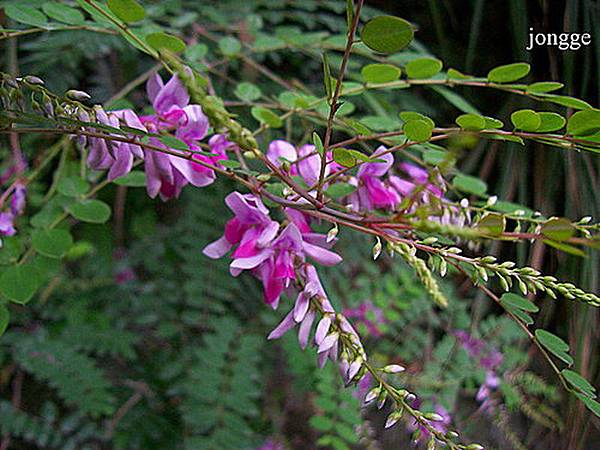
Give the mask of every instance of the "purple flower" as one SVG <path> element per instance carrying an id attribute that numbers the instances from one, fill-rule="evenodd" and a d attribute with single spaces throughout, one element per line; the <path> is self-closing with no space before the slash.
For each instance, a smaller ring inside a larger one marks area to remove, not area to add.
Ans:
<path id="1" fill-rule="evenodd" d="M 267 209 L 258 198 L 251 194 L 244 195 L 235 192 L 226 197 L 226 204 L 236 216 L 226 224 L 224 236 L 204 248 L 204 254 L 212 258 L 219 258 L 223 256 L 237 244 L 237 248 L 233 252 L 230 268 L 232 275 L 237 276 L 244 270 L 249 270 L 263 282 L 266 303 L 277 307 L 281 294 L 296 278 L 296 268 L 307 256 L 324 265 L 334 265 L 341 261 L 341 257 L 327 249 L 325 245 L 321 246 L 326 240 L 325 236 L 312 232 L 306 223 L 302 224 L 303 233 L 293 220 L 280 232 L 278 223 L 272 220 Z"/>
<path id="2" fill-rule="evenodd" d="M 8 236 L 12 236 L 16 233 L 16 229 L 14 227 L 14 215 L 9 212 L 0 212 L 0 235 Z"/>
<path id="3" fill-rule="evenodd" d="M 189 146 L 190 152 L 182 152 L 182 156 L 189 156 L 192 160 L 169 154 L 149 150 L 145 151 L 147 186 L 149 196 L 153 198 L 160 193 L 161 199 L 165 200 L 178 197 L 183 187 L 189 183 L 198 187 L 206 186 L 214 182 L 216 177 L 213 170 L 201 164 L 200 162 L 217 165 L 220 160 L 227 159 L 226 150 L 232 146 L 223 136 L 214 137 L 208 142 L 213 156 L 194 153 L 200 150 L 198 143 L 206 136 L 209 126 L 208 120 L 204 114 L 200 105 L 189 104 L 189 95 L 176 74 L 165 85 L 159 75 L 155 74 L 147 83 L 148 96 L 152 103 L 156 114 L 142 117 L 141 121 L 148 130 L 154 132 L 174 132 L 175 136 Z M 150 143 L 159 147 L 168 148 L 156 138 L 151 138 Z"/>
<path id="4" fill-rule="evenodd" d="M 373 157 L 384 160 L 381 162 L 373 162 L 362 164 L 357 173 L 357 180 L 353 180 L 357 185 L 357 190 L 350 196 L 349 201 L 354 210 L 392 209 L 399 203 L 400 199 L 399 195 L 393 187 L 381 180 L 380 178 L 387 174 L 393 164 L 394 160 L 392 153 L 380 154 L 386 151 L 385 146 L 381 146 L 373 153 Z"/>
<path id="5" fill-rule="evenodd" d="M 292 175 L 301 175 L 308 186 L 312 186 L 316 184 L 319 178 L 321 165 L 321 159 L 320 155 L 316 153 L 316 147 L 311 144 L 306 144 L 297 149 L 294 145 L 284 140 L 275 140 L 270 143 L 267 153 L 267 158 L 274 164 L 281 168 L 283 160 L 291 163 L 289 167 L 289 173 Z M 332 152 L 327 152 L 327 163 L 325 173 L 326 176 L 339 170 L 343 167 L 333 161 Z"/>
<path id="6" fill-rule="evenodd" d="M 11 212 L 14 216 L 17 216 L 23 214 L 26 204 L 26 196 L 27 190 L 25 186 L 22 182 L 16 182 L 15 185 L 14 190 L 12 194 L 10 206 Z"/>

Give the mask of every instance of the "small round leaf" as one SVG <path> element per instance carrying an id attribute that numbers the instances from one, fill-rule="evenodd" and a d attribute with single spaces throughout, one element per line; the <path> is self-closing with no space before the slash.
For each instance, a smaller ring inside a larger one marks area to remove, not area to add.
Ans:
<path id="1" fill-rule="evenodd" d="M 79 10 L 57 2 L 47 2 L 42 5 L 43 12 L 49 17 L 60 22 L 72 25 L 79 25 L 85 23 L 85 17 Z"/>
<path id="2" fill-rule="evenodd" d="M 77 197 L 82 195 L 89 191 L 89 183 L 83 179 L 79 177 L 74 176 L 61 179 L 59 183 L 57 188 L 58 192 L 66 196 L 71 197 Z"/>
<path id="3" fill-rule="evenodd" d="M 455 188 L 461 191 L 477 195 L 484 195 L 487 190 L 487 184 L 483 181 L 475 177 L 463 174 L 459 174 L 454 178 L 452 183 Z"/>
<path id="4" fill-rule="evenodd" d="M 48 25 L 46 16 L 38 10 L 32 7 L 26 5 L 12 4 L 5 5 L 5 12 L 6 16 L 17 22 L 36 27 L 45 27 Z"/>
<path id="5" fill-rule="evenodd" d="M 27 264 L 22 264 L 9 267 L 0 275 L 0 293 L 15 303 L 24 304 L 28 302 L 33 296 L 38 288 L 40 283 L 40 278 L 37 270 L 33 265 Z"/>
<path id="6" fill-rule="evenodd" d="M 73 239 L 71 235 L 67 230 L 61 229 L 43 229 L 39 230 L 35 230 L 32 235 L 32 246 L 38 253 L 51 258 L 60 258 L 65 255 L 72 245 L 73 243 Z"/>
<path id="7" fill-rule="evenodd" d="M 530 69 L 530 65 L 526 63 L 514 63 L 511 64 L 500 66 L 493 69 L 488 73 L 487 77 L 489 81 L 499 83 L 506 83 L 515 81 L 520 79 L 524 77 L 529 73 Z"/>
<path id="8" fill-rule="evenodd" d="M 559 114 L 551 112 L 538 112 L 541 120 L 541 124 L 536 130 L 536 132 L 543 133 L 551 132 L 559 130 L 563 128 L 567 120 Z"/>
<path id="9" fill-rule="evenodd" d="M 576 230 L 572 223 L 568 219 L 556 217 L 552 218 L 543 224 L 541 228 L 541 233 L 545 236 L 555 241 L 564 241 L 570 239 L 574 235 Z"/>
<path id="10" fill-rule="evenodd" d="M 467 114 L 463 114 L 456 118 L 456 123 L 463 129 L 471 131 L 477 131 L 482 130 L 486 128 L 486 120 L 483 116 L 476 114 L 469 113 Z"/>
<path id="11" fill-rule="evenodd" d="M 395 81 L 399 79 L 401 74 L 401 70 L 397 67 L 389 64 L 370 64 L 363 67 L 361 71 L 361 74 L 365 82 L 378 84 L 379 83 L 385 83 Z"/>
<path id="12" fill-rule="evenodd" d="M 398 17 L 392 16 L 378 16 L 368 21 L 361 30 L 361 38 L 364 44 L 374 51 L 382 53 L 392 53 L 397 52 L 407 47 L 414 38 L 414 33 L 412 25 L 407 21 Z"/>
<path id="13" fill-rule="evenodd" d="M 575 113 L 568 119 L 567 130 L 568 134 L 576 136 L 585 136 L 593 134 L 600 131 L 600 110 L 583 110 Z"/>
<path id="14" fill-rule="evenodd" d="M 107 6 L 118 18 L 127 23 L 132 23 L 144 19 L 145 15 L 145 11 L 143 7 L 140 3 L 135 0 L 108 0 Z"/>
<path id="15" fill-rule="evenodd" d="M 162 32 L 158 32 L 156 33 L 151 33 L 145 37 L 146 42 L 154 49 L 158 51 L 162 50 L 166 50 L 170 51 L 174 53 L 179 53 L 185 50 L 186 47 L 184 42 L 179 38 L 173 35 Z"/>
<path id="16" fill-rule="evenodd" d="M 511 114 L 511 121 L 516 129 L 527 131 L 536 131 L 540 127 L 541 123 L 541 119 L 540 115 L 536 112 L 532 110 L 526 109 L 516 111 Z"/>
<path id="17" fill-rule="evenodd" d="M 99 200 L 91 199 L 93 200 L 86 200 L 70 205 L 67 209 L 70 214 L 75 218 L 84 222 L 97 223 L 105 223 L 110 218 L 111 212 L 109 205 Z"/>
<path id="18" fill-rule="evenodd" d="M 407 138 L 413 141 L 420 142 L 424 142 L 430 139 L 432 135 L 432 128 L 433 130 L 432 124 L 424 120 L 419 119 L 415 120 L 409 120 L 404 124 L 403 129 Z"/>
<path id="19" fill-rule="evenodd" d="M 429 78 L 440 72 L 443 66 L 443 62 L 438 59 L 432 58 L 419 58 L 409 62 L 406 66 L 406 70 L 408 78 L 419 79 Z"/>
<path id="20" fill-rule="evenodd" d="M 237 97 L 243 101 L 250 102 L 257 100 L 261 97 L 262 93 L 259 87 L 252 83 L 247 82 L 243 82 L 238 84 L 234 92 Z"/>

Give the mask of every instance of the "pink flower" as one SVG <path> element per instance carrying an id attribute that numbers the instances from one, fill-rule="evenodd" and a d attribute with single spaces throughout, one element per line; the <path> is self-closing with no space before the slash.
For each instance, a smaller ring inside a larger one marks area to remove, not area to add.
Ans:
<path id="1" fill-rule="evenodd" d="M 387 149 L 381 145 L 372 155 L 383 162 L 370 162 L 361 165 L 357 173 L 357 180 L 354 182 L 358 185 L 356 191 L 349 196 L 349 201 L 355 210 L 392 209 L 399 203 L 400 197 L 395 189 L 381 179 L 389 171 L 393 164 L 394 160 L 392 153 L 381 154 Z"/>
<path id="2" fill-rule="evenodd" d="M 175 136 L 189 146 L 190 151 L 181 152 L 183 156 L 187 156 L 198 161 L 218 166 L 218 161 L 227 159 L 226 150 L 230 146 L 223 136 L 213 139 L 209 143 L 213 155 L 202 155 L 194 152 L 200 151 L 199 142 L 205 137 L 209 127 L 208 120 L 199 105 L 189 104 L 189 95 L 176 74 L 165 85 L 159 75 L 155 74 L 147 83 L 147 92 L 155 110 L 156 114 L 142 117 L 141 120 L 148 130 L 154 132 L 169 132 L 174 130 Z M 206 186 L 214 182 L 216 177 L 213 170 L 199 163 L 173 155 L 146 149 L 145 154 L 148 195 L 153 198 L 160 193 L 161 199 L 165 200 L 178 197 L 183 187 L 189 183 L 198 187 Z M 168 148 L 156 138 L 152 138 L 149 142 L 157 147 Z"/>
<path id="3" fill-rule="evenodd" d="M 24 212 L 26 204 L 26 196 L 27 190 L 25 186 L 22 182 L 17 182 L 15 185 L 14 190 L 12 194 L 10 206 L 11 212 L 14 216 L 20 215 Z"/>
<path id="4" fill-rule="evenodd" d="M 262 281 L 266 303 L 276 308 L 282 293 L 296 278 L 295 268 L 308 256 L 323 265 L 334 265 L 341 261 L 341 257 L 320 245 L 325 242 L 325 237 L 303 227 L 304 234 L 292 220 L 280 233 L 278 223 L 270 219 L 268 211 L 259 199 L 251 194 L 244 195 L 235 192 L 226 197 L 226 204 L 236 216 L 226 224 L 224 236 L 206 247 L 203 253 L 212 258 L 219 258 L 223 256 L 237 244 L 237 248 L 232 253 L 233 260 L 230 265 L 230 270 L 233 276 L 237 276 L 244 270 L 249 270 Z"/>
<path id="5" fill-rule="evenodd" d="M 291 162 L 289 171 L 290 175 L 300 175 L 308 186 L 314 186 L 318 181 L 321 168 L 321 157 L 316 152 L 315 146 L 311 144 L 305 144 L 298 149 L 289 142 L 282 140 L 275 140 L 270 143 L 267 153 L 267 158 L 274 164 L 281 168 L 283 161 Z M 326 176 L 339 170 L 343 167 L 333 161 L 332 152 L 328 152 L 327 157 L 327 163 L 325 173 Z"/>
<path id="6" fill-rule="evenodd" d="M 0 212 L 0 235 L 8 236 L 12 236 L 16 233 L 16 229 L 14 227 L 14 215 L 10 212 Z"/>

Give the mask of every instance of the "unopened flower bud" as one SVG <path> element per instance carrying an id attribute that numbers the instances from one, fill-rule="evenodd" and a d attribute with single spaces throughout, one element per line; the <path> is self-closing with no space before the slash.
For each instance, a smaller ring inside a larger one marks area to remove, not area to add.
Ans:
<path id="1" fill-rule="evenodd" d="M 92 98 L 91 97 L 91 96 L 87 93 L 83 91 L 75 90 L 70 90 L 65 93 L 66 97 L 74 100 L 81 101 L 86 101 Z"/>
<path id="2" fill-rule="evenodd" d="M 29 84 L 32 85 L 43 85 L 45 84 L 43 80 L 40 78 L 36 76 L 29 75 L 24 77 L 24 81 Z"/>
<path id="3" fill-rule="evenodd" d="M 334 224 L 333 228 L 331 228 L 327 234 L 326 241 L 328 243 L 332 242 L 336 237 L 339 231 L 337 224 Z"/>
<path id="4" fill-rule="evenodd" d="M 498 197 L 494 195 L 489 197 L 486 203 L 486 206 L 490 207 L 496 204 L 498 199 Z"/>
<path id="5" fill-rule="evenodd" d="M 404 372 L 406 370 L 404 367 L 397 364 L 391 364 L 383 368 L 383 372 L 392 374 Z"/>
<path id="6" fill-rule="evenodd" d="M 386 421 L 385 426 L 386 429 L 391 427 L 397 423 L 400 419 L 402 417 L 403 409 L 401 409 L 391 413 L 388 417 Z"/>
<path id="7" fill-rule="evenodd" d="M 256 158 L 254 152 L 250 151 L 245 151 L 243 154 L 244 158 L 251 160 Z"/>
<path id="8" fill-rule="evenodd" d="M 444 418 L 440 415 L 436 413 L 428 413 L 423 416 L 427 419 L 436 422 L 440 422 L 444 420 Z"/>
<path id="9" fill-rule="evenodd" d="M 379 237 L 377 237 L 377 241 L 372 250 L 373 260 L 375 260 L 380 256 L 382 249 L 382 245 L 381 241 Z"/>
<path id="10" fill-rule="evenodd" d="M 257 180 L 261 182 L 267 182 L 272 177 L 268 174 L 261 174 L 257 176 Z"/>

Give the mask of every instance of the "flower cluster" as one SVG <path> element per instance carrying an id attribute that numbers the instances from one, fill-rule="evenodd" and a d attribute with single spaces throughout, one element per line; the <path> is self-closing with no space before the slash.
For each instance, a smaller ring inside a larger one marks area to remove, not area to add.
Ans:
<path id="1" fill-rule="evenodd" d="M 125 175 L 130 172 L 136 159 L 143 160 L 146 174 L 148 195 L 153 198 L 159 195 L 162 201 L 178 197 L 183 187 L 189 183 L 200 188 L 213 183 L 216 177 L 214 171 L 201 163 L 219 166 L 219 161 L 227 159 L 226 151 L 235 146 L 222 135 L 213 135 L 208 142 L 209 152 L 203 152 L 199 143 L 207 136 L 210 127 L 200 105 L 190 104 L 190 96 L 176 74 L 165 84 L 159 75 L 155 74 L 147 83 L 147 93 L 154 110 L 154 115 L 138 116 L 130 109 L 107 112 L 97 105 L 94 110 L 97 123 L 117 128 L 125 126 L 151 135 L 147 143 L 158 148 L 165 149 L 165 152 L 146 149 L 135 143 L 94 137 L 90 137 L 81 141 L 89 147 L 87 162 L 90 168 L 97 170 L 108 170 L 108 179 L 112 180 Z M 181 151 L 170 148 L 160 139 L 160 135 L 171 135 L 187 145 L 190 151 Z"/>
<path id="2" fill-rule="evenodd" d="M 308 345 L 312 328 L 318 313 L 322 315 L 314 333 L 314 342 L 317 347 L 319 365 L 323 366 L 327 360 L 339 361 L 340 369 L 347 382 L 352 381 L 361 369 L 365 357 L 363 348 L 357 333 L 344 316 L 336 313 L 327 296 L 314 266 L 309 260 L 325 265 L 336 265 L 342 258 L 329 249 L 336 239 L 327 239 L 326 235 L 313 232 L 307 217 L 296 210 L 286 210 L 286 222 L 282 225 L 270 218 L 269 211 L 257 196 L 233 192 L 226 197 L 226 203 L 235 216 L 226 223 L 224 235 L 204 249 L 204 254 L 212 258 L 222 258 L 232 249 L 230 271 L 233 276 L 237 276 L 244 271 L 248 271 L 258 278 L 263 284 L 265 302 L 274 308 L 278 307 L 281 296 L 286 289 L 290 295 L 295 288 L 299 290 L 293 307 L 278 326 L 269 334 L 268 339 L 277 339 L 294 327 L 299 326 L 298 337 L 302 349 Z M 352 349 L 344 347 L 343 338 L 351 342 Z"/>

